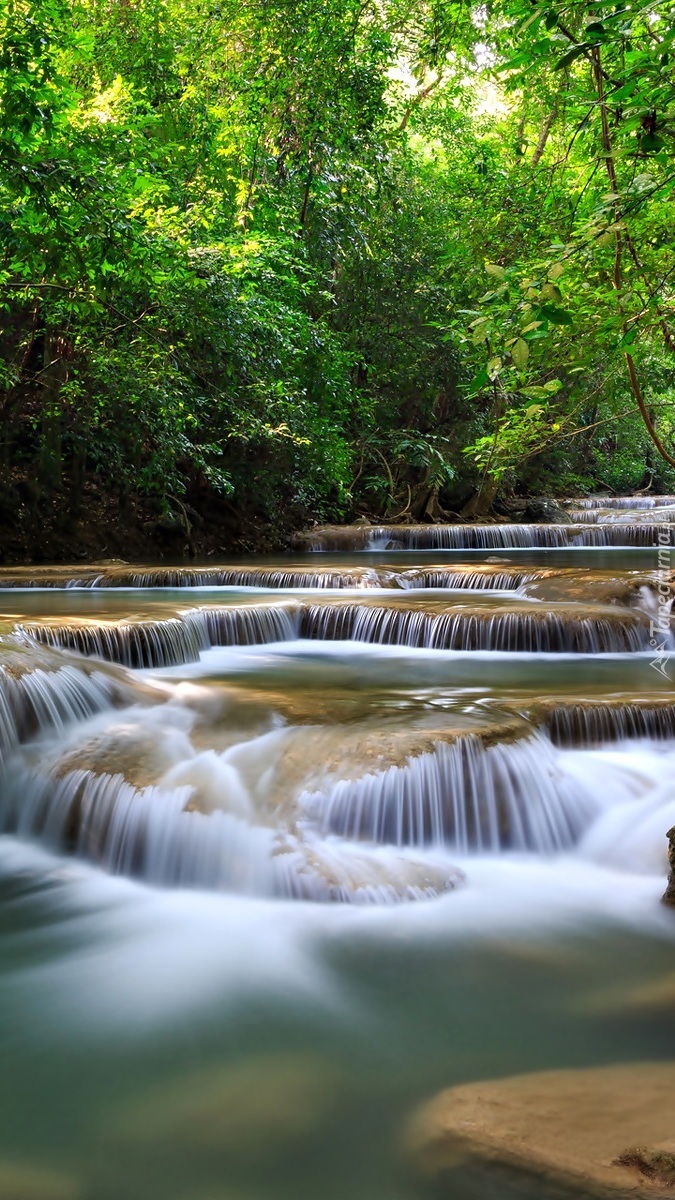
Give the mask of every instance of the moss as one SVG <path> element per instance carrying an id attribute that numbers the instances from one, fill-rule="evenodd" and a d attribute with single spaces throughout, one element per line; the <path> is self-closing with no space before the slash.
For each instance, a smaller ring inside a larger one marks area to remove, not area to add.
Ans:
<path id="1" fill-rule="evenodd" d="M 675 1187 L 675 1151 L 654 1148 L 634 1147 L 628 1149 L 616 1158 L 615 1165 L 636 1169 L 643 1175 L 657 1183 Z"/>

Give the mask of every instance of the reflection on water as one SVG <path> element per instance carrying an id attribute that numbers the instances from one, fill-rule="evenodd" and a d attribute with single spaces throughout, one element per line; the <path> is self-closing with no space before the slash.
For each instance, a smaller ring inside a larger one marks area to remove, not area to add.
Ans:
<path id="1" fill-rule="evenodd" d="M 98 568 L 23 575 L 28 590 L 0 592 L 4 634 L 0 722 L 5 759 L 0 794 L 0 1074 L 0 1198 L 8 1200 L 334 1200 L 423 1200 L 424 1190 L 405 1157 L 402 1131 L 414 1105 L 451 1084 L 541 1069 L 669 1057 L 675 1019 L 672 913 L 661 906 L 667 829 L 675 822 L 673 682 L 652 669 L 650 647 L 629 643 L 599 654 L 541 645 L 542 621 L 610 621 L 612 629 L 642 629 L 657 551 L 573 548 L 499 553 L 426 551 L 320 555 L 256 564 L 268 573 L 263 587 L 67 588 L 67 583 L 101 581 Z M 33 630 L 89 629 L 79 648 L 113 660 L 119 623 L 129 630 L 152 625 L 167 666 L 131 670 L 11 633 L 17 624 Z M 468 622 L 519 620 L 521 641 L 494 649 L 421 646 L 410 631 L 450 612 Z M 539 1199 L 543 1189 L 466 1167 L 451 1182 L 459 1200 Z M 187 656 L 172 658 L 160 627 L 194 612 L 218 614 Z M 283 641 L 264 612 L 308 611 L 316 610 L 314 633 L 298 624 Z M 535 573 L 510 588 L 476 586 L 476 573 L 505 572 L 515 563 Z M 357 605 L 367 615 L 372 641 L 334 623 Z M 289 586 L 288 577 L 312 569 L 335 587 Z M 237 620 L 231 645 L 214 645 L 215 632 Z M 452 587 L 439 587 L 438 572 L 454 561 Z M 391 620 L 409 632 L 391 645 Z"/>

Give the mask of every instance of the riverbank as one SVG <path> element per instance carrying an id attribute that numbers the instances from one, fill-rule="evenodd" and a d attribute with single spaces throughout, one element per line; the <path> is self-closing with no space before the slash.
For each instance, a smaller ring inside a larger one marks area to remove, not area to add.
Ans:
<path id="1" fill-rule="evenodd" d="M 74 509 L 65 493 L 48 500 L 24 483 L 11 491 L 0 494 L 0 566 L 114 561 L 179 563 L 223 557 L 283 552 L 293 546 L 299 550 L 329 548 L 324 534 L 329 536 L 331 549 L 363 549 L 380 529 L 395 544 L 397 530 L 405 531 L 409 542 L 412 528 L 427 530 L 427 545 L 442 546 L 433 529 L 518 527 L 513 524 L 566 526 L 582 520 L 584 524 L 604 523 L 603 495 L 580 499 L 580 509 L 570 509 L 566 501 L 546 498 L 517 498 L 507 501 L 492 518 L 456 518 L 445 526 L 431 521 L 416 527 L 412 521 L 403 522 L 357 515 L 354 524 L 323 525 L 304 512 L 279 509 L 274 519 L 250 507 L 238 507 L 235 503 L 206 489 L 180 497 L 129 497 L 122 502 L 94 485 L 88 486 L 82 502 Z M 666 506 L 672 497 L 642 495 L 628 498 L 636 507 L 638 522 L 650 521 L 649 505 Z M 506 544 L 498 533 L 494 535 L 494 545 Z M 616 521 L 617 512 L 608 510 Z"/>

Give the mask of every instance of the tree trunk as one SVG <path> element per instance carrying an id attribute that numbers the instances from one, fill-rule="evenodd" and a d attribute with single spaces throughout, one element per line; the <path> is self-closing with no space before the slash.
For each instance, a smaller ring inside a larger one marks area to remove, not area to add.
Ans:
<path id="1" fill-rule="evenodd" d="M 467 503 L 461 511 L 461 517 L 487 516 L 491 511 L 499 488 L 499 481 L 492 477 L 486 477 L 475 494 Z"/>
<path id="2" fill-rule="evenodd" d="M 63 340 L 52 329 L 48 328 L 45 330 L 44 349 L 44 366 L 41 377 L 42 391 L 42 408 L 40 462 L 40 480 L 46 491 L 59 490 L 61 485 L 62 467 L 62 414 L 61 389 L 67 378 L 67 362 L 63 353 Z"/>
<path id="3" fill-rule="evenodd" d="M 557 115 L 557 110 L 555 104 L 550 113 L 544 119 L 541 126 L 538 141 L 533 154 L 531 162 L 531 167 L 536 168 L 542 157 L 553 125 Z"/>

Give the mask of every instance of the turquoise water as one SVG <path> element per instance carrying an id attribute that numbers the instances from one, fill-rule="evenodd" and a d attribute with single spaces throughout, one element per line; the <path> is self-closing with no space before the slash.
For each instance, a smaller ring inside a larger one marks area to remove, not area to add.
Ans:
<path id="1" fill-rule="evenodd" d="M 645 989 L 672 974 L 675 919 L 659 902 L 664 885 L 666 824 L 673 805 L 674 741 L 571 750 L 559 763 L 602 801 L 596 826 L 579 846 L 555 855 L 517 853 L 460 857 L 448 847 L 444 859 L 466 872 L 467 886 L 427 901 L 380 905 L 322 904 L 251 894 L 151 886 L 75 856 L 55 852 L 43 841 L 0 836 L 0 1188 L 4 1163 L 41 1167 L 82 1200 L 410 1200 L 426 1195 L 405 1154 L 405 1129 L 417 1104 L 452 1084 L 536 1070 L 666 1058 L 672 1054 L 675 1007 L 645 1000 Z M 202 752 L 210 735 L 219 747 L 239 719 L 239 707 L 257 697 L 263 714 L 251 737 L 286 728 L 280 696 L 299 705 L 308 753 L 327 756 L 343 731 L 401 726 L 429 712 L 448 719 L 519 699 L 522 711 L 539 696 L 670 695 L 672 683 L 653 672 L 647 655 L 558 655 L 467 653 L 302 641 L 205 650 L 197 661 L 135 676 L 161 688 L 175 724 Z M 0 593 L 0 612 L 18 617 L 85 615 L 100 619 L 179 604 L 241 602 L 241 592 L 160 592 Z M 448 1183 L 457 1200 L 536 1199 L 543 1190 L 466 1168 Z M 504 551 L 498 556 L 552 565 L 573 560 L 622 569 L 645 565 L 650 551 Z M 104 736 L 114 716 L 106 713 L 46 734 L 28 749 L 38 765 L 93 734 Z M 142 697 L 120 709 L 115 729 L 154 730 Z M 186 715 L 191 705 L 210 714 L 198 737 Z M 417 563 L 450 558 L 450 554 L 385 556 Z M 335 715 L 311 717 L 318 696 Z M 265 754 L 269 741 L 251 742 L 251 758 Z M 625 783 L 627 799 L 609 794 Z M 325 556 L 335 565 L 350 556 Z"/>

